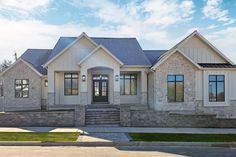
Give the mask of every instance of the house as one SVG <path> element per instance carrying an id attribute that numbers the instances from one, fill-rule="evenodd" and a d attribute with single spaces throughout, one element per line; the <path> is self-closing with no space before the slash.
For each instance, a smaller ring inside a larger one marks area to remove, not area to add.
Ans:
<path id="1" fill-rule="evenodd" d="M 48 110 L 59 109 L 68 109 L 72 108 L 76 105 L 88 105 L 92 104 L 98 107 L 103 104 L 112 105 L 129 105 L 134 108 L 142 106 L 150 110 L 159 111 L 169 111 L 189 113 L 195 113 L 214 114 L 225 117 L 236 117 L 236 65 L 208 41 L 198 32 L 195 31 L 168 50 L 143 50 L 135 38 L 108 38 L 90 37 L 84 33 L 77 37 L 60 37 L 53 49 L 29 49 L 9 68 L 0 74 L 0 81 L 1 95 L 0 99 L 1 109 L 5 111 L 36 110 L 43 108 Z"/>

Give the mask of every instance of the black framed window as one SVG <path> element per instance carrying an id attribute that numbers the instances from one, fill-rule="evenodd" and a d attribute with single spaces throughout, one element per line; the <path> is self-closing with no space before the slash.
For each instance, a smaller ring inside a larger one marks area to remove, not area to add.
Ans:
<path id="1" fill-rule="evenodd" d="M 120 77 L 120 94 L 123 95 L 137 95 L 137 74 L 121 74 Z"/>
<path id="2" fill-rule="evenodd" d="M 223 75 L 209 75 L 209 102 L 224 102 L 225 100 L 225 76 Z"/>
<path id="3" fill-rule="evenodd" d="M 65 73 L 64 76 L 64 95 L 78 95 L 78 74 L 76 73 Z"/>
<path id="4" fill-rule="evenodd" d="M 184 100 L 184 76 L 182 75 L 168 75 L 167 78 L 167 88 L 168 98 L 168 102 L 183 102 Z"/>
<path id="5" fill-rule="evenodd" d="M 27 79 L 16 79 L 15 82 L 15 97 L 18 98 L 28 98 L 29 96 L 29 80 Z"/>
<path id="6" fill-rule="evenodd" d="M 3 91 L 3 85 L 4 84 L 0 83 L 0 97 L 4 96 Z"/>

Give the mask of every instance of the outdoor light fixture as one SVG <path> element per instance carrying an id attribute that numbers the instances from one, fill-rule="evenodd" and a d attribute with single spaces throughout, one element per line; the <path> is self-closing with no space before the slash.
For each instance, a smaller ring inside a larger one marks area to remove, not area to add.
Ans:
<path id="1" fill-rule="evenodd" d="M 119 75 L 115 75 L 115 81 L 119 81 Z"/>
<path id="2" fill-rule="evenodd" d="M 84 75 L 82 75 L 82 81 L 85 82 L 86 80 L 86 76 Z"/>
<path id="3" fill-rule="evenodd" d="M 44 82 L 44 86 L 47 87 L 48 87 L 48 80 L 45 80 Z"/>

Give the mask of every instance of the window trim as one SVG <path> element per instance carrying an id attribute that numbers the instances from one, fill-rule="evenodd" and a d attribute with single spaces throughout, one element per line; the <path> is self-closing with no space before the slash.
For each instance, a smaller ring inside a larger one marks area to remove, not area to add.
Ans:
<path id="1" fill-rule="evenodd" d="M 208 102 L 211 103 L 221 103 L 226 101 L 225 92 L 225 75 L 221 74 L 211 74 L 209 75 L 208 76 Z M 217 83 L 219 82 L 223 82 L 223 88 L 224 96 L 224 100 L 222 101 L 218 101 L 217 99 L 217 94 L 218 96 L 217 92 L 218 94 L 217 89 Z M 216 90 L 216 101 L 212 101 L 210 98 L 209 93 L 210 95 L 210 91 L 209 84 L 212 82 L 216 83 L 216 88 L 215 86 Z M 210 76 L 215 76 L 216 77 L 216 81 L 210 81 Z M 217 81 L 217 77 L 219 76 L 223 76 L 223 81 Z"/>
<path id="2" fill-rule="evenodd" d="M 64 73 L 64 96 L 74 96 L 79 95 L 79 77 L 78 73 L 74 73 L 73 72 L 69 73 Z M 66 94 L 66 92 L 65 83 L 66 79 L 70 79 L 71 83 L 70 87 L 71 91 L 70 94 Z M 77 93 L 75 94 L 73 94 L 72 90 L 75 90 L 75 88 L 73 88 L 72 81 L 73 83 L 73 79 L 76 79 L 77 81 L 77 86 L 76 90 L 77 88 Z M 78 75 L 77 76 L 77 78 L 74 78 L 71 76 L 74 74 Z M 70 78 L 66 78 L 65 75 L 70 75 Z"/>
<path id="3" fill-rule="evenodd" d="M 181 103 L 185 101 L 185 97 L 184 90 L 185 87 L 184 82 L 184 75 L 182 74 L 168 74 L 167 77 L 167 102 L 170 103 Z M 178 82 L 182 82 L 183 84 L 183 101 L 177 101 L 176 98 L 176 92 L 177 94 L 176 89 L 176 83 Z M 170 82 L 174 82 L 175 90 L 175 96 L 174 94 L 175 100 L 174 101 L 170 101 L 168 97 L 169 93 L 168 95 L 168 83 Z M 183 77 L 183 81 L 178 81 L 176 80 L 176 76 L 182 76 Z M 175 80 L 173 81 L 169 81 L 168 78 L 170 76 L 174 76 Z"/>
<path id="4" fill-rule="evenodd" d="M 29 90 L 30 92 L 29 86 L 30 82 L 29 84 L 29 79 L 15 79 L 14 85 L 15 91 L 15 98 L 18 98 L 16 99 L 20 98 L 23 99 L 21 98 L 25 99 L 23 98 L 29 98 L 30 93 Z M 17 86 L 16 82 L 17 80 L 21 80 L 21 85 L 20 83 L 21 89 L 22 97 L 17 97 L 16 94 L 16 86 Z M 23 90 L 22 92 L 23 87 L 22 89 L 23 85 L 28 85 L 28 90 L 27 94 L 28 92 L 27 97 L 23 97 Z M 23 80 L 27 80 L 28 84 L 22 84 L 22 82 Z"/>
<path id="5" fill-rule="evenodd" d="M 137 73 L 129 73 L 125 74 L 120 74 L 120 82 L 121 84 L 121 79 L 123 79 L 122 82 L 123 80 L 123 85 L 124 93 L 121 93 L 121 91 L 120 91 L 120 95 L 125 96 L 133 96 L 138 95 L 138 82 L 137 84 L 138 80 L 138 76 Z M 129 76 L 128 80 L 129 78 L 130 85 L 130 89 L 129 90 L 130 94 L 125 94 L 125 82 L 126 78 L 125 77 L 127 74 Z M 132 81 L 131 76 L 135 76 L 134 80 L 136 80 L 135 87 L 136 85 L 136 89 L 135 94 L 131 94 L 131 79 Z"/>
<path id="6" fill-rule="evenodd" d="M 4 97 L 4 94 L 3 83 L 0 83 L 0 97 Z"/>

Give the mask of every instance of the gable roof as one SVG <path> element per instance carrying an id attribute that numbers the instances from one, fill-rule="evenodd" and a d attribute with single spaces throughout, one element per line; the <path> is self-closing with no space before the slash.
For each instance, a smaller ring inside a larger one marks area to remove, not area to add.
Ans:
<path id="1" fill-rule="evenodd" d="M 169 52 L 168 50 L 169 53 L 167 54 L 165 53 L 164 55 L 160 56 L 160 58 L 158 62 L 153 66 L 152 67 L 151 69 L 155 70 L 155 69 L 165 61 L 173 54 L 177 52 L 181 54 L 183 56 L 190 62 L 199 69 L 201 69 L 201 66 L 193 61 L 193 60 L 186 55 L 180 50 L 179 49 L 175 49 Z"/>
<path id="2" fill-rule="evenodd" d="M 20 57 L 22 59 L 33 66 L 39 73 L 43 75 L 47 75 L 47 69 L 42 66 L 48 59 L 48 58 L 50 55 L 52 50 L 50 49 L 30 49 L 26 50 L 24 54 Z"/>
<path id="3" fill-rule="evenodd" d="M 156 62 L 160 60 L 161 56 L 169 50 L 143 50 L 143 51 L 149 60 L 152 65 L 154 65 Z"/>
<path id="4" fill-rule="evenodd" d="M 82 34 L 84 35 L 91 40 L 97 45 L 95 46 L 101 45 L 107 49 L 110 52 L 117 58 L 125 65 L 138 65 L 151 66 L 150 62 L 143 51 L 136 38 L 114 38 L 94 37 L 89 38 L 86 34 Z M 78 40 L 78 37 L 60 37 L 60 38 L 53 49 L 51 54 L 48 59 L 46 65 L 48 64 L 65 49 L 69 47 Z"/>
<path id="5" fill-rule="evenodd" d="M 233 65 L 235 64 L 229 59 L 214 46 L 205 38 L 196 30 L 194 31 L 189 35 L 182 40 L 174 46 L 161 56 L 159 57 L 162 58 L 166 56 L 170 53 L 171 53 L 177 49 L 178 49 L 185 43 L 194 36 L 196 35 L 197 36 L 206 44 L 211 48 L 221 57 L 229 63 Z M 157 60 L 156 62 L 153 66 L 152 68 L 156 68 L 158 66 L 155 66 L 159 63 L 158 62 Z"/>
<path id="6" fill-rule="evenodd" d="M 105 46 L 100 45 L 96 48 L 90 53 L 79 62 L 78 65 L 82 64 L 82 63 L 95 53 L 100 49 L 104 50 L 105 52 L 115 60 L 121 65 L 125 64 L 121 61 L 108 50 L 104 47 Z"/>
<path id="7" fill-rule="evenodd" d="M 126 65 L 140 65 L 151 66 L 151 64 L 150 62 L 143 51 L 136 38 L 107 38 L 91 37 L 91 39 L 95 41 L 97 44 L 102 45 L 106 48 L 115 56 Z"/>

